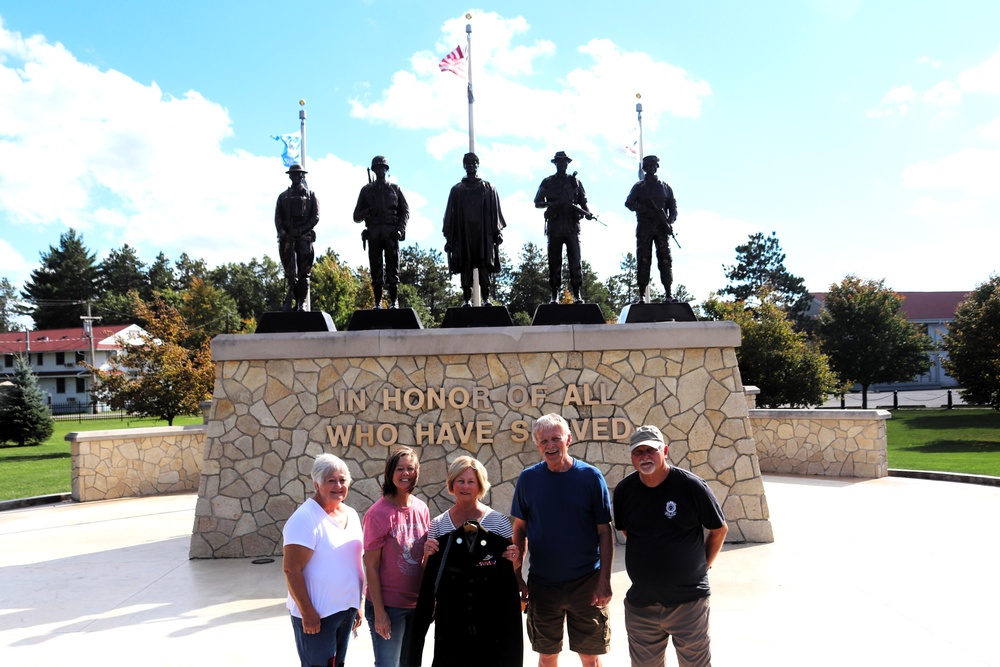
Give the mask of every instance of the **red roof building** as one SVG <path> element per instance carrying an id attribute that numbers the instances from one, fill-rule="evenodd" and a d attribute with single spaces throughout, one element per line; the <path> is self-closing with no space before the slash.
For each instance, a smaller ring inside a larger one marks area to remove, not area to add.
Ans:
<path id="1" fill-rule="evenodd" d="M 93 326 L 93 341 L 83 327 L 62 329 L 0 333 L 0 354 L 4 355 L 0 372 L 0 382 L 10 379 L 13 374 L 15 355 L 27 355 L 42 390 L 55 411 L 56 406 L 91 403 L 91 375 L 84 364 L 89 363 L 101 369 L 109 368 L 109 360 L 123 350 L 119 340 L 127 341 L 146 332 L 136 324 L 98 325 Z"/>

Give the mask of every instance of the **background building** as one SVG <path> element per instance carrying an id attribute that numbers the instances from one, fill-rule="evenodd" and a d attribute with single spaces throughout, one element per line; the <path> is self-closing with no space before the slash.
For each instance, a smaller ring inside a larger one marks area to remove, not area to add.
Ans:
<path id="1" fill-rule="evenodd" d="M 38 377 L 39 385 L 54 413 L 70 413 L 91 403 L 92 375 L 83 364 L 88 363 L 102 370 L 109 369 L 109 362 L 122 348 L 117 339 L 127 341 L 136 338 L 145 331 L 137 325 L 133 324 L 94 325 L 92 338 L 82 327 L 76 328 L 0 333 L 0 352 L 4 356 L 0 373 L 0 382 L 10 379 L 13 374 L 15 355 L 27 355 L 34 373 Z"/>

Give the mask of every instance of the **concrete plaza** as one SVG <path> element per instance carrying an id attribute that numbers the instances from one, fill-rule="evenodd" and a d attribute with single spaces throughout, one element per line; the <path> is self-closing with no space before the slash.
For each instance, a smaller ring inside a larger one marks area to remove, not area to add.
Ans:
<path id="1" fill-rule="evenodd" d="M 876 480 L 825 479 L 764 475 L 775 539 L 773 544 L 727 545 L 712 570 L 713 649 L 715 665 L 1000 665 L 1000 642 L 995 638 L 1000 579 L 997 572 L 1000 532 L 993 528 L 994 511 L 1000 510 L 1000 488 L 893 477 Z M 280 561 L 256 565 L 247 560 L 187 560 L 196 496 L 181 495 L 28 508 L 0 513 L 0 659 L 6 667 L 64 666 L 297 665 Z M 621 604 L 629 583 L 624 568 L 624 548 L 619 547 L 615 557 L 612 651 L 604 665 L 629 665 Z M 349 651 L 347 665 L 372 665 L 371 643 L 365 625 Z M 525 665 L 535 664 L 537 658 L 526 644 Z M 561 664 L 580 664 L 567 651 Z M 424 664 L 430 665 L 431 641 Z M 667 665 L 677 664 L 671 652 Z"/>

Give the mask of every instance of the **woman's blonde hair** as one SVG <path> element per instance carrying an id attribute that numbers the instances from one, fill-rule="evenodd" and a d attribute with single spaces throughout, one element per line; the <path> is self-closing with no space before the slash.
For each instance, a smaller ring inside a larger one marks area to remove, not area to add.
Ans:
<path id="1" fill-rule="evenodd" d="M 460 456 L 452 462 L 449 468 L 447 476 L 447 488 L 449 492 L 453 493 L 453 486 L 456 479 L 468 469 L 472 469 L 475 473 L 479 487 L 479 492 L 477 499 L 481 500 L 489 490 L 490 486 L 486 469 L 478 460 L 470 456 Z"/>

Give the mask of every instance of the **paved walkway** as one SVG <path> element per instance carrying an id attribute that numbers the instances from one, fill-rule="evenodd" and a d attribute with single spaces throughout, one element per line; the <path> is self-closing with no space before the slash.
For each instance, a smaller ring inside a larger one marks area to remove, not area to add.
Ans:
<path id="1" fill-rule="evenodd" d="M 995 529 L 995 513 L 1000 507 L 1000 488 L 898 478 L 864 481 L 764 476 L 776 542 L 766 545 L 727 545 L 712 571 L 715 665 L 837 665 L 1000 665 L 996 623 L 1000 589 L 1000 531 Z M 291 630 L 284 607 L 284 583 L 279 561 L 257 566 L 246 560 L 188 561 L 187 556 L 196 496 L 184 495 L 23 509 L 0 513 L 0 660 L 5 667 L 88 666 L 297 665 Z M 629 586 L 621 547 L 615 557 L 612 652 L 603 664 L 613 666 L 629 664 L 620 600 Z M 370 640 L 365 629 L 351 645 L 348 665 L 372 665 Z M 566 653 L 561 664 L 578 665 L 576 657 Z M 525 665 L 534 665 L 537 657 L 527 649 Z"/>

